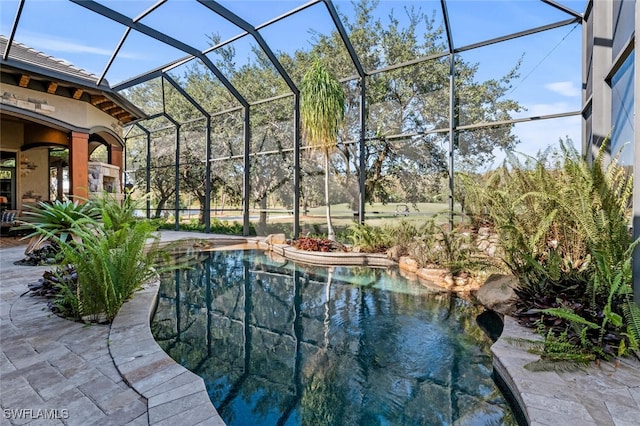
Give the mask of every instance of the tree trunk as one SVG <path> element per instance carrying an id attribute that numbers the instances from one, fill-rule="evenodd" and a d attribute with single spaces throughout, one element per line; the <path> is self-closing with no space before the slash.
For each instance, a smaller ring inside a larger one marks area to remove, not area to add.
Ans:
<path id="1" fill-rule="evenodd" d="M 325 151 L 324 155 L 325 165 L 325 197 L 326 211 L 327 227 L 328 239 L 335 242 L 335 235 L 332 224 L 331 219 L 331 212 L 329 196 L 329 155 L 328 151 Z"/>
<path id="2" fill-rule="evenodd" d="M 258 235 L 262 235 L 266 234 L 267 222 L 267 211 L 266 213 L 267 205 L 267 196 L 265 196 L 259 200 L 260 205 L 260 210 L 259 217 L 258 230 L 257 228 Z"/>
<path id="3" fill-rule="evenodd" d="M 158 202 L 155 213 L 155 218 L 160 218 L 162 214 L 162 212 L 165 206 L 166 200 L 167 199 L 161 198 Z"/>

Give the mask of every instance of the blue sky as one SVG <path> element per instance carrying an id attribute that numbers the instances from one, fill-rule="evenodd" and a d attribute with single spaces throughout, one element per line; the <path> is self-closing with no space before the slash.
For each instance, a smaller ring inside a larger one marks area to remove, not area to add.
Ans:
<path id="1" fill-rule="evenodd" d="M 582 28 L 570 26 L 463 53 L 462 58 L 478 65 L 477 79 L 496 78 L 507 73 L 521 57 L 520 77 L 509 96 L 519 101 L 527 110 L 522 115 L 541 115 L 558 112 L 579 110 L 581 105 L 581 46 Z M 26 0 L 15 40 L 98 75 L 102 73 L 124 30 L 123 26 L 65 0 Z M 537 0 L 447 0 L 455 47 L 459 47 L 530 28 L 568 19 L 568 15 Z M 239 34 L 240 30 L 196 2 L 189 0 L 170 0 L 140 21 L 201 50 L 209 46 L 208 33 L 217 32 L 224 40 Z M 186 54 L 133 31 L 106 76 L 112 85 L 178 58 Z M 328 34 L 333 29 L 324 5 L 317 4 L 262 31 L 264 37 L 275 51 L 291 51 L 308 46 L 311 42 L 310 30 Z M 565 136 L 580 141 L 580 117 L 574 117 L 533 124 L 516 125 L 516 132 L 523 142 L 521 149 L 531 154 Z M 255 26 L 307 2 L 290 0 L 224 0 L 219 2 Z M 384 21 L 391 10 L 402 23 L 406 23 L 404 7 L 420 8 L 430 14 L 434 9 L 436 22 L 442 22 L 439 0 L 406 1 L 400 0 L 381 0 L 376 12 Z M 157 0 L 100 0 L 103 4 L 133 19 L 154 4 Z M 8 36 L 17 8 L 18 0 L 0 0 L 0 33 Z M 557 2 L 582 13 L 587 0 L 560 0 Z M 334 2 L 341 13 L 352 16 L 353 8 L 350 1 L 339 0 Z M 246 37 L 235 43 L 238 53 L 246 52 L 253 41 Z"/>

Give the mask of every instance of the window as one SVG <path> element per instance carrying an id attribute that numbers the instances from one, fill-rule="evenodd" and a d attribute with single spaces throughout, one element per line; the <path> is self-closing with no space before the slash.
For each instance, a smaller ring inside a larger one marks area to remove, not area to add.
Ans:
<path id="1" fill-rule="evenodd" d="M 634 53 L 633 50 L 611 79 L 612 103 L 612 120 L 611 143 L 612 155 L 617 155 L 620 151 L 620 165 L 633 166 L 634 144 Z"/>

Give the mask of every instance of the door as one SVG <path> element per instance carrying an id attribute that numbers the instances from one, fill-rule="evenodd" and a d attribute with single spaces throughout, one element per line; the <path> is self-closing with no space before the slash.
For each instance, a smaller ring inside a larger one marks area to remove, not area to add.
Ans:
<path id="1" fill-rule="evenodd" d="M 16 153 L 14 152 L 0 151 L 0 210 L 9 209 L 16 209 L 16 200 L 15 196 L 16 192 Z"/>

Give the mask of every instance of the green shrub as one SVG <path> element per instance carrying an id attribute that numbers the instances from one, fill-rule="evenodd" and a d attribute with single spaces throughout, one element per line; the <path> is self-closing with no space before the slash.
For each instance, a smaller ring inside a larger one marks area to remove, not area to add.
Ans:
<path id="1" fill-rule="evenodd" d="M 450 269 L 453 274 L 457 274 L 463 271 L 470 272 L 490 266 L 488 260 L 483 257 L 475 241 L 474 234 L 461 227 L 450 229 L 449 224 L 441 225 L 436 223 L 435 219 L 430 219 L 420 228 L 418 236 L 414 238 L 414 242 L 408 248 L 409 255 L 413 257 L 421 267 L 435 266 Z"/>
<path id="2" fill-rule="evenodd" d="M 41 202 L 24 210 L 20 219 L 21 224 L 15 229 L 31 231 L 24 238 L 31 239 L 25 251 L 27 254 L 42 247 L 53 239 L 62 243 L 72 242 L 77 243 L 83 243 L 80 235 L 84 229 L 93 229 L 98 225 L 100 214 L 92 203 L 82 203 L 78 201 L 61 201 L 57 200 L 52 202 Z"/>
<path id="3" fill-rule="evenodd" d="M 476 204 L 484 206 L 499 235 L 506 265 L 519 281 L 517 315 L 523 325 L 543 328 L 548 351 L 558 342 L 575 345 L 574 351 L 566 351 L 567 357 L 585 353 L 605 358 L 623 355 L 638 347 L 638 323 L 634 320 L 639 311 L 631 306 L 631 254 L 638 241 L 634 242 L 629 231 L 632 184 L 630 174 L 613 159 L 607 166 L 603 164 L 604 145 L 591 165 L 582 159 L 573 147 L 561 143 L 559 160 L 550 167 L 542 161 L 521 161 L 512 155 L 506 165 L 488 177 L 483 186 L 473 176 L 463 180 Z M 553 351 L 555 360 L 562 355 Z"/>
<path id="4" fill-rule="evenodd" d="M 135 218 L 136 202 L 127 198 L 122 204 L 113 197 L 108 195 L 98 200 L 83 204 L 67 202 L 42 203 L 29 214 L 24 226 L 34 230 L 30 236 L 49 239 L 61 250 L 64 267 L 44 274 L 44 285 L 37 290 L 53 297 L 56 310 L 64 316 L 95 321 L 111 321 L 125 301 L 146 282 L 156 276 L 157 262 L 166 251 L 158 249 L 158 243 L 148 243 L 156 228 L 152 222 Z"/>
<path id="5" fill-rule="evenodd" d="M 347 236 L 355 250 L 366 253 L 375 253 L 384 252 L 394 244 L 388 231 L 384 228 L 376 227 L 364 224 L 351 224 L 347 231 Z"/>
<path id="6" fill-rule="evenodd" d="M 77 315 L 83 318 L 87 317 L 93 321 L 101 320 L 102 316 L 109 322 L 113 319 L 124 302 L 146 282 L 155 277 L 157 260 L 162 252 L 156 247 L 147 247 L 147 242 L 155 228 L 145 220 L 131 224 L 123 224 L 119 230 L 108 232 L 101 228 L 79 232 L 83 240 L 83 245 L 62 244 L 62 249 L 66 262 L 73 265 L 77 274 L 77 283 L 75 287 L 68 286 L 61 294 L 67 304 L 74 294 L 77 302 L 72 302 L 78 309 Z"/>

